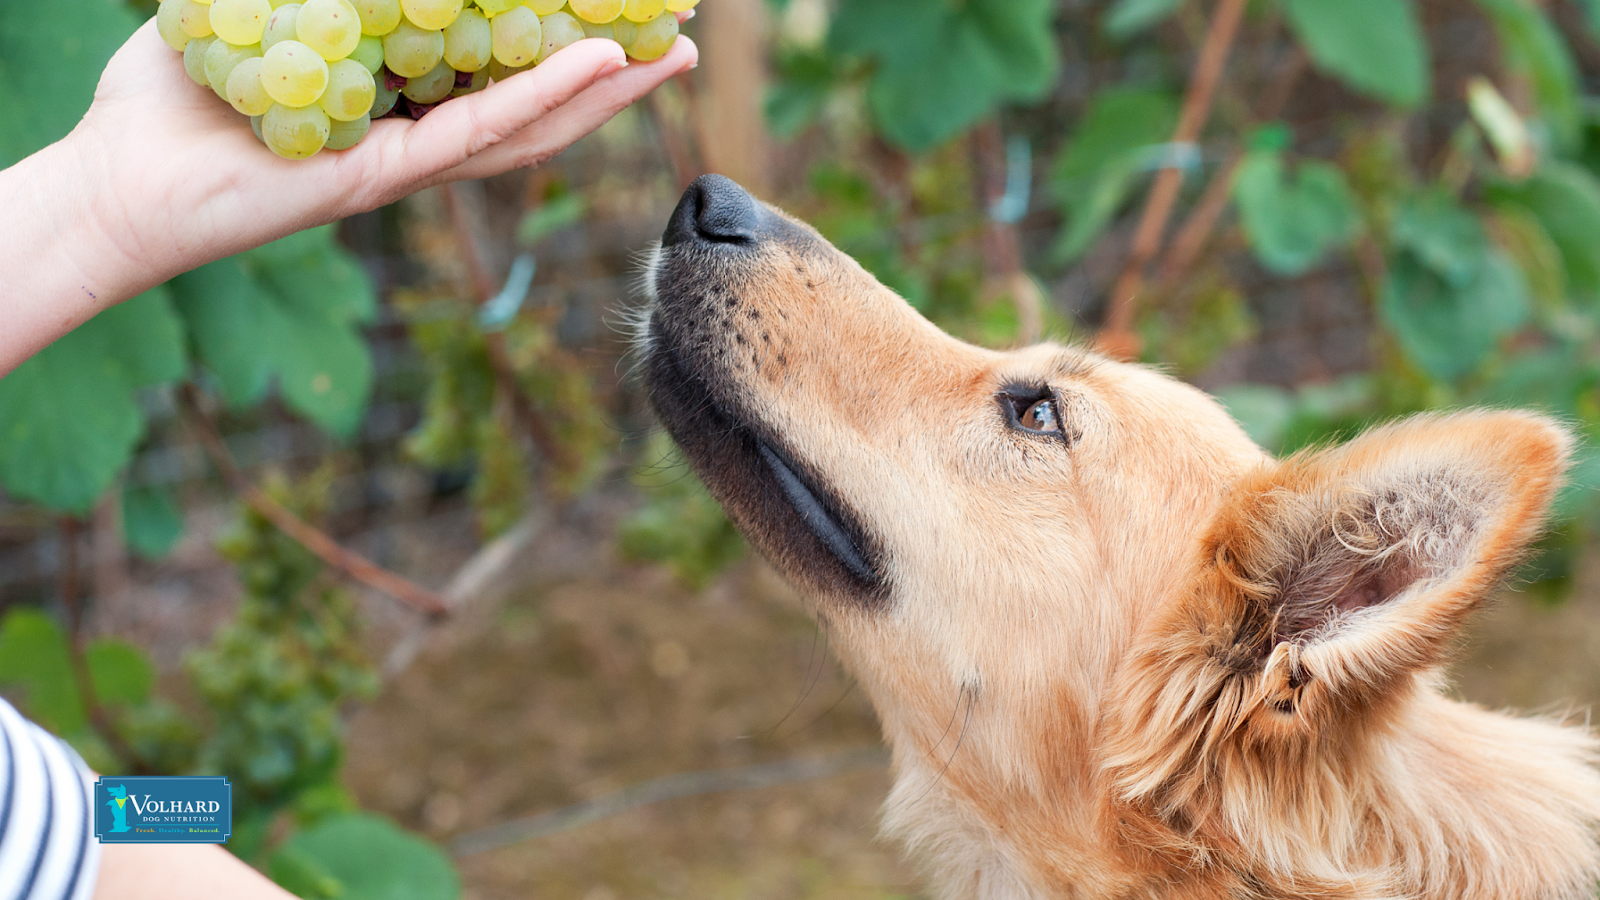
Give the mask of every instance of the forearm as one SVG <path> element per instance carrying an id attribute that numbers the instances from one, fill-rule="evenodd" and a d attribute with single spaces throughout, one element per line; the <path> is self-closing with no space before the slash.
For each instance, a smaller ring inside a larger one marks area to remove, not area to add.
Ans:
<path id="1" fill-rule="evenodd" d="M 169 277 L 170 273 L 147 270 L 128 258 L 126 250 L 117 245 L 106 222 L 97 220 L 95 192 L 104 189 L 93 176 L 85 177 L 84 163 L 71 136 L 0 172 L 0 376 L 99 312 L 133 296 Z"/>
<path id="2" fill-rule="evenodd" d="M 203 844 L 105 844 L 103 848 L 94 900 L 254 900 L 294 900 L 291 895 L 220 847 Z"/>

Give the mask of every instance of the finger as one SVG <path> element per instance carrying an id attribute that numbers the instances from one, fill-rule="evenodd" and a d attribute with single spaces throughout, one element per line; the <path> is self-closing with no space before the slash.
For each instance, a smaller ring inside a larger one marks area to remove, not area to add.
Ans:
<path id="1" fill-rule="evenodd" d="M 613 41 L 589 39 L 568 46 L 531 70 L 519 74 L 485 90 L 441 105 L 401 134 L 402 145 L 397 174 L 406 181 L 426 181 L 438 173 L 456 167 L 477 154 L 509 138 L 567 102 L 601 78 L 627 65 L 622 49 Z"/>
<path id="2" fill-rule="evenodd" d="M 698 48 L 690 38 L 680 36 L 668 53 L 649 63 L 634 63 L 588 88 L 572 100 L 541 119 L 536 127 L 529 128 L 441 175 L 437 181 L 484 178 L 515 168 L 537 165 L 549 160 L 675 75 L 697 64 Z"/>

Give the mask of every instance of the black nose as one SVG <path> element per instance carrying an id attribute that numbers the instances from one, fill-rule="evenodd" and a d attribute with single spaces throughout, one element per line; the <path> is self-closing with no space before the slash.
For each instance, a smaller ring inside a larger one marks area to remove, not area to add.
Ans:
<path id="1" fill-rule="evenodd" d="M 756 238 L 756 231 L 760 218 L 760 208 L 757 202 L 735 182 L 723 176 L 711 174 L 698 177 L 685 192 L 671 218 L 662 239 L 667 246 L 698 241 L 720 243 L 752 243 Z"/>

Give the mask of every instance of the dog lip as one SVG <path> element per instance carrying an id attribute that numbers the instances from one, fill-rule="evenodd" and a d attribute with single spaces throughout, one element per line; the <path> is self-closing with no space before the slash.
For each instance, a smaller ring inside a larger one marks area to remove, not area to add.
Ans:
<path id="1" fill-rule="evenodd" d="M 781 456 L 764 442 L 758 440 L 757 444 L 762 457 L 772 473 L 781 491 L 807 527 L 840 562 L 856 577 L 865 582 L 877 581 L 877 575 L 864 558 L 847 532 L 794 470 Z"/>

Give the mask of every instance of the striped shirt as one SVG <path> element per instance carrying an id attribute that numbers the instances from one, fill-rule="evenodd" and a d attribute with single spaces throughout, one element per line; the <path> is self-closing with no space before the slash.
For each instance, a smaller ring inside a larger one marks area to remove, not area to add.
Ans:
<path id="1" fill-rule="evenodd" d="M 99 861 L 99 843 L 94 836 L 91 801 L 94 776 L 70 747 L 24 718 L 6 702 L 0 699 L 0 900 L 87 900 L 93 893 Z"/>

